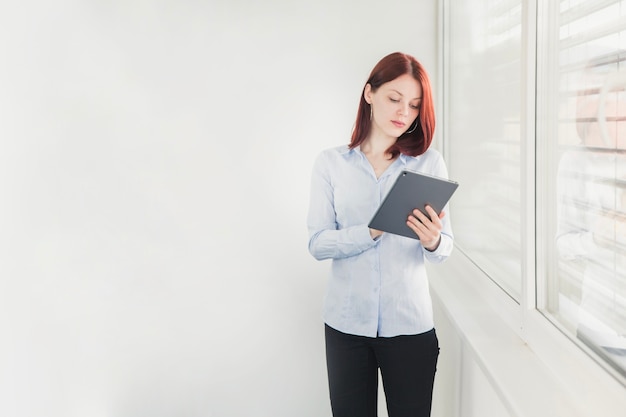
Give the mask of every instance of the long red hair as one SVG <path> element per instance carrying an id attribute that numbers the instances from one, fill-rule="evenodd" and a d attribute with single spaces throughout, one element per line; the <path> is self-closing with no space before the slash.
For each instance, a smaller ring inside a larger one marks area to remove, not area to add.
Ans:
<path id="1" fill-rule="evenodd" d="M 419 125 L 410 133 L 403 133 L 387 151 L 394 157 L 401 153 L 410 156 L 417 156 L 423 154 L 431 144 L 435 128 L 435 118 L 431 84 L 427 73 L 422 65 L 413 57 L 407 54 L 396 52 L 388 55 L 379 61 L 373 69 L 366 83 L 371 85 L 372 91 L 376 91 L 380 86 L 405 74 L 409 74 L 421 85 L 422 91 L 419 112 L 417 119 Z M 352 149 L 360 145 L 367 137 L 371 130 L 370 106 L 364 99 L 365 86 L 364 86 L 359 105 L 356 120 L 349 147 Z M 412 129 L 413 124 L 408 130 Z"/>

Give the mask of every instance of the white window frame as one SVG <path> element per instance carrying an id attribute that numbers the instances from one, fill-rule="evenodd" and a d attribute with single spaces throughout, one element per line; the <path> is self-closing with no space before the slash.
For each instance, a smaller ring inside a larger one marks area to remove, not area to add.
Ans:
<path id="1" fill-rule="evenodd" d="M 552 40 L 545 37 L 547 25 L 555 23 L 547 20 L 556 17 L 559 5 L 557 1 L 522 0 L 522 31 L 523 35 L 522 56 L 522 78 L 525 88 L 522 94 L 522 170 L 522 233 L 522 287 L 519 303 L 515 301 L 469 259 L 462 254 L 455 253 L 452 268 L 463 273 L 458 276 L 436 277 L 442 280 L 458 281 L 460 287 L 473 288 L 480 299 L 475 302 L 487 305 L 491 312 L 503 320 L 511 331 L 518 335 L 555 377 L 565 392 L 571 393 L 572 401 L 577 402 L 577 409 L 589 412 L 593 415 L 603 415 L 602 410 L 626 409 L 625 384 L 616 373 L 601 364 L 598 358 L 575 342 L 542 314 L 537 307 L 545 303 L 545 292 L 539 289 L 546 283 L 542 265 L 546 265 L 546 249 L 541 220 L 552 202 L 548 202 L 541 198 L 540 180 L 546 172 L 548 154 L 537 139 L 549 137 L 548 115 L 541 113 L 547 108 L 554 108 L 546 100 L 556 100 L 555 96 L 536 94 L 550 86 L 549 69 L 557 67 L 543 61 L 543 66 L 538 68 L 537 53 L 550 57 L 556 56 L 545 51 L 556 50 L 557 45 L 551 45 Z M 449 112 L 448 103 L 450 79 L 450 57 L 449 10 L 452 0 L 440 0 L 440 26 L 439 87 L 441 94 L 439 112 L 442 151 L 445 159 L 450 161 Z M 445 288 L 454 288 L 454 283 L 439 284 L 434 281 L 433 286 L 445 304 L 445 294 L 454 295 Z M 471 345 L 471 335 L 464 334 L 463 338 Z M 454 313 L 455 307 L 448 309 Z M 455 218 L 456 222 L 464 220 Z"/>

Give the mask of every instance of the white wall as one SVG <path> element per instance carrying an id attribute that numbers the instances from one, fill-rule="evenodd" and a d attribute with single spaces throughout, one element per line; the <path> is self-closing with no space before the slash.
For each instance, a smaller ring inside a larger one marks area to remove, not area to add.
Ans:
<path id="1" fill-rule="evenodd" d="M 310 169 L 314 156 L 323 148 L 348 142 L 362 84 L 372 66 L 385 54 L 398 50 L 412 53 L 425 64 L 436 82 L 436 1 L 279 1 L 227 0 L 159 2 L 143 0 L 29 1 L 0 5 L 0 365 L 0 415 L 62 417 L 257 416 L 329 416 L 320 310 L 328 264 L 315 262 L 308 253 L 305 221 Z"/>

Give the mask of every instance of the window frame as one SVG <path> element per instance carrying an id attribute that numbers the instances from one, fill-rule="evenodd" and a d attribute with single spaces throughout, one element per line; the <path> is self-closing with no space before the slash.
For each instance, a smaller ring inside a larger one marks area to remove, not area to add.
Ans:
<path id="1" fill-rule="evenodd" d="M 550 34 L 559 32 L 559 2 L 540 2 L 537 12 L 537 55 L 543 58 L 537 59 L 536 90 L 545 94 L 537 94 L 536 124 L 537 162 L 537 179 L 552 176 L 556 177 L 556 147 L 548 145 L 548 138 L 557 137 L 558 127 L 554 122 L 558 117 L 558 85 L 559 75 L 558 55 L 561 46 L 558 36 L 550 36 Z M 579 351 L 584 352 L 587 362 L 606 373 L 621 385 L 626 387 L 626 377 L 590 348 L 565 329 L 565 326 L 549 315 L 543 312 L 551 304 L 548 297 L 559 297 L 556 288 L 552 291 L 547 290 L 550 285 L 555 286 L 555 280 L 550 280 L 549 275 L 557 273 L 556 264 L 548 260 L 558 258 L 553 245 L 548 245 L 549 241 L 554 239 L 548 224 L 549 213 L 555 213 L 557 200 L 549 197 L 557 194 L 555 189 L 549 189 L 538 187 L 535 196 L 537 203 L 537 227 L 536 246 L 537 261 L 535 275 L 536 310 L 542 319 L 560 331 Z M 584 15 L 601 9 L 609 4 L 615 3 L 614 0 L 604 0 L 597 3 L 580 5 L 579 15 Z"/>
<path id="2" fill-rule="evenodd" d="M 554 109 L 555 94 L 539 94 L 555 85 L 557 67 L 555 54 L 546 52 L 558 49 L 558 39 L 552 39 L 548 36 L 550 28 L 556 24 L 559 3 L 550 1 L 520 0 L 522 7 L 522 75 L 523 90 L 521 94 L 522 103 L 521 128 L 522 147 L 521 151 L 522 207 L 522 279 L 519 303 L 514 300 L 490 277 L 462 253 L 455 254 L 456 261 L 467 274 L 459 279 L 471 285 L 482 295 L 481 301 L 488 305 L 541 359 L 568 391 L 581 395 L 575 400 L 585 402 L 584 409 L 604 410 L 611 403 L 620 408 L 624 402 L 623 395 L 626 383 L 620 375 L 591 351 L 575 341 L 552 320 L 539 310 L 547 301 L 545 287 L 549 252 L 546 237 L 546 213 L 557 203 L 546 198 L 550 194 L 540 182 L 545 175 L 552 175 L 548 170 L 551 153 L 542 139 L 554 134 L 554 124 L 548 123 L 550 115 L 546 113 L 546 109 Z M 441 105 L 439 109 L 441 116 L 441 148 L 445 159 L 450 160 L 449 114 L 450 80 L 452 70 L 450 52 L 450 0 L 440 0 L 441 19 L 439 50 Z M 590 391 L 597 394 L 589 398 Z M 455 217 L 456 222 L 464 220 Z M 539 54 L 546 59 L 538 59 Z"/>

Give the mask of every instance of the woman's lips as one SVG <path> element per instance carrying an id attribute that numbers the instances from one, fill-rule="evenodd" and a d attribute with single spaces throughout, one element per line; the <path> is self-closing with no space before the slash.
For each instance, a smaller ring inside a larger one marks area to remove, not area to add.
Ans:
<path id="1" fill-rule="evenodd" d="M 406 124 L 404 122 L 392 120 L 392 122 L 396 127 L 401 128 L 405 126 Z"/>

